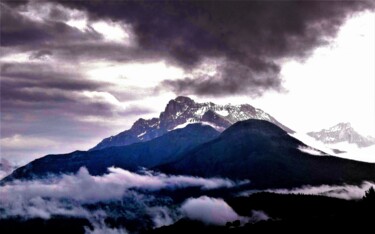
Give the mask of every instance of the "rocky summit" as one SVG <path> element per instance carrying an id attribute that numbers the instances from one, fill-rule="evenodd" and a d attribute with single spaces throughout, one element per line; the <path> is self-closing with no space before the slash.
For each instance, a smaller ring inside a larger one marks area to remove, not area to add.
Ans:
<path id="1" fill-rule="evenodd" d="M 131 128 L 111 137 L 106 138 L 93 148 L 90 150 L 96 150 L 114 146 L 121 146 L 128 145 L 139 142 L 145 142 L 160 136 L 170 131 L 178 128 L 182 128 L 192 123 L 200 123 L 211 126 L 221 132 L 236 122 L 251 119 L 265 120 L 271 122 L 288 132 L 293 132 L 292 130 L 283 125 L 270 115 L 262 110 L 254 107 L 248 104 L 234 105 L 229 104 L 225 105 L 218 105 L 211 102 L 199 103 L 188 97 L 181 96 L 169 101 L 164 111 L 160 113 L 159 118 L 146 119 L 140 118 L 133 124 Z"/>

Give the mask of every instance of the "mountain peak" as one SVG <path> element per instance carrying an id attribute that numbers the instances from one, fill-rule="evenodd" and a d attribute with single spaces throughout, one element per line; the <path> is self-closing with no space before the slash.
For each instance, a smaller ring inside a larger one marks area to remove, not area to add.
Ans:
<path id="1" fill-rule="evenodd" d="M 138 142 L 142 142 L 150 140 L 160 136 L 174 129 L 185 127 L 187 125 L 193 123 L 201 123 L 212 126 L 218 131 L 222 131 L 237 122 L 249 119 L 259 119 L 266 120 L 275 124 L 288 132 L 292 132 L 291 130 L 284 126 L 267 113 L 248 104 L 236 105 L 226 104 L 228 105 L 218 105 L 211 102 L 199 103 L 188 97 L 183 96 L 179 96 L 174 99 L 170 100 L 166 106 L 164 111 L 160 113 L 159 118 L 154 118 L 146 120 L 141 118 L 134 123 L 131 129 L 122 132 L 117 135 L 105 139 L 96 146 L 92 150 L 100 149 L 112 146 L 120 146 L 132 144 Z"/>
<path id="2" fill-rule="evenodd" d="M 375 140 L 369 137 L 361 136 L 358 132 L 357 133 L 349 122 L 344 122 L 334 125 L 334 126 L 327 129 L 323 129 L 320 131 L 316 132 L 312 132 L 306 133 L 309 135 L 314 138 L 327 144 L 334 144 L 344 142 L 352 144 L 356 144 L 359 147 L 366 147 L 375 144 Z"/>
<path id="3" fill-rule="evenodd" d="M 191 98 L 184 96 L 179 96 L 177 97 L 173 100 L 179 103 L 194 103 L 194 102 Z"/>
<path id="4" fill-rule="evenodd" d="M 285 131 L 271 122 L 265 120 L 255 119 L 250 119 L 248 120 L 240 121 L 234 124 L 227 129 L 221 134 L 224 135 L 229 135 L 234 134 L 238 135 L 240 132 L 245 133 L 258 132 L 264 135 L 281 135 L 286 134 L 286 131 Z"/>
<path id="5" fill-rule="evenodd" d="M 343 129 L 352 129 L 351 123 L 347 122 L 342 122 L 344 123 L 340 123 L 330 128 L 330 129 L 334 130 Z"/>

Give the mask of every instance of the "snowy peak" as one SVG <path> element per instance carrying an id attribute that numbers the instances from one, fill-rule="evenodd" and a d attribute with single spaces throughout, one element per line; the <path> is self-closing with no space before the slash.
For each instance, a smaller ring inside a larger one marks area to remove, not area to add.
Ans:
<path id="1" fill-rule="evenodd" d="M 338 143 L 345 142 L 352 144 L 356 144 L 359 147 L 366 147 L 375 144 L 375 139 L 370 137 L 364 137 L 354 130 L 350 123 L 340 123 L 336 125 L 327 129 L 322 129 L 321 131 L 317 132 L 309 132 L 308 135 L 324 143 L 329 144 L 334 144 Z"/>
<path id="2" fill-rule="evenodd" d="M 137 120 L 130 129 L 120 133 L 120 134 L 105 139 L 91 150 L 95 150 L 115 146 L 120 146 L 132 144 L 138 142 L 142 142 L 150 140 L 160 136 L 174 129 L 184 127 L 192 123 L 201 123 L 207 125 L 209 125 L 219 131 L 223 131 L 236 122 L 251 119 L 255 119 L 266 120 L 275 124 L 288 132 L 293 132 L 291 130 L 280 123 L 267 113 L 248 104 L 236 105 L 226 104 L 228 105 L 218 105 L 212 102 L 198 103 L 188 97 L 180 96 L 169 101 L 163 112 L 160 113 L 159 118 L 153 118 L 148 120 L 142 119 Z"/>
<path id="3" fill-rule="evenodd" d="M 350 123 L 348 122 L 344 123 L 340 123 L 328 129 L 328 131 L 339 131 L 348 130 L 352 130 L 354 131 Z"/>

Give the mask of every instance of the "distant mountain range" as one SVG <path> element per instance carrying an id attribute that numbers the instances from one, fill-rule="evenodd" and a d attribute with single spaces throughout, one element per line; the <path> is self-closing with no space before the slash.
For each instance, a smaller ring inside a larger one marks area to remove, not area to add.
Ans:
<path id="1" fill-rule="evenodd" d="M 359 147 L 366 147 L 375 144 L 375 138 L 371 137 L 366 137 L 361 135 L 354 130 L 350 123 L 340 123 L 328 129 L 324 129 L 320 131 L 316 132 L 309 132 L 308 135 L 316 139 L 317 140 L 327 144 L 333 144 L 345 142 L 352 144 L 356 144 Z"/>
<path id="2" fill-rule="evenodd" d="M 148 141 L 160 136 L 172 130 L 183 127 L 192 123 L 200 123 L 212 126 L 212 127 L 221 132 L 236 122 L 251 119 L 255 119 L 266 120 L 278 126 L 289 133 L 293 132 L 292 130 L 283 125 L 270 115 L 260 109 L 255 108 L 249 104 L 235 105 L 218 105 L 211 102 L 202 103 L 198 103 L 190 98 L 182 96 L 181 96 L 169 101 L 164 111 L 160 114 L 159 118 L 154 118 L 146 120 L 141 118 L 135 122 L 131 128 L 116 135 L 106 138 L 93 148 L 90 150 L 98 150 L 113 146 L 123 146 L 135 143 Z"/>
<path id="3" fill-rule="evenodd" d="M 193 124 L 180 129 L 172 130 L 162 136 L 149 141 L 126 146 L 105 148 L 105 149 L 84 152 L 78 151 L 63 155 L 48 155 L 14 171 L 11 175 L 5 178 L 2 182 L 17 179 L 25 179 L 45 177 L 51 175 L 76 172 L 80 167 L 85 166 L 91 174 L 98 175 L 105 173 L 108 167 L 113 166 L 135 171 L 142 167 L 171 174 L 200 176 L 205 177 L 223 177 L 235 180 L 240 179 L 248 179 L 252 188 L 279 187 L 286 187 L 319 184 L 357 183 L 367 180 L 375 180 L 375 164 L 366 163 L 338 158 L 320 152 L 320 156 L 312 155 L 301 149 L 310 147 L 292 137 L 283 129 L 268 121 L 251 119 L 238 122 L 221 133 L 210 126 L 199 124 Z"/>

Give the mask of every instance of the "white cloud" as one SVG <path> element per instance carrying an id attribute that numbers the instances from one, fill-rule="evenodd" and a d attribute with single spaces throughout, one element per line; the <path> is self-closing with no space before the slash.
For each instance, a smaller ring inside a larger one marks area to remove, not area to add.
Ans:
<path id="1" fill-rule="evenodd" d="M 248 223 L 255 223 L 264 220 L 268 220 L 269 216 L 262 211 L 253 210 L 250 217 L 239 216 L 223 199 L 219 198 L 211 198 L 206 196 L 202 196 L 198 198 L 190 198 L 185 201 L 181 206 L 181 210 L 182 214 L 188 218 L 193 220 L 197 220 L 209 225 L 224 225 L 228 222 L 232 222 L 238 220 L 243 224 Z"/>
<path id="2" fill-rule="evenodd" d="M 311 137 L 306 134 L 300 133 L 292 133 L 291 136 L 301 141 L 307 145 L 319 150 L 319 151 L 313 150 L 312 152 L 311 149 L 307 148 L 303 149 L 306 153 L 314 154 L 314 151 L 316 151 L 316 154 L 321 155 L 320 151 L 324 152 L 331 155 L 338 157 L 343 158 L 372 163 L 375 163 L 375 145 L 367 147 L 359 147 L 355 144 L 351 144 L 343 142 L 344 143 L 330 144 L 325 144 Z M 335 153 L 334 149 L 345 151 L 342 153 Z"/>
<path id="3" fill-rule="evenodd" d="M 366 162 L 375 163 L 375 145 L 374 145 L 367 147 L 358 147 L 357 145 L 353 144 L 332 144 L 334 145 L 329 145 L 330 147 L 338 149 L 345 151 L 344 153 L 336 154 L 337 158 L 338 157 L 349 159 Z"/>
<path id="4" fill-rule="evenodd" d="M 16 165 L 14 165 L 8 160 L 0 156 L 0 180 L 2 179 L 8 175 L 12 173 L 12 171 L 16 169 Z"/>
<path id="5" fill-rule="evenodd" d="M 181 209 L 184 215 L 190 219 L 194 220 L 198 220 L 203 222 L 207 224 L 216 225 L 224 225 L 228 222 L 233 222 L 233 221 L 242 219 L 225 201 L 221 199 L 212 198 L 205 196 L 197 198 L 190 198 L 182 204 Z"/>
<path id="6" fill-rule="evenodd" d="M 171 176 L 149 172 L 141 175 L 117 168 L 110 168 L 108 174 L 101 176 L 91 176 L 86 169 L 82 168 L 77 174 L 67 175 L 42 180 L 16 181 L 10 182 L 0 186 L 0 218 L 22 217 L 26 219 L 33 218 L 49 219 L 56 215 L 85 218 L 93 225 L 93 229 L 86 228 L 86 233 L 128 233 L 123 228 L 106 227 L 104 220 L 108 217 L 120 217 L 131 220 L 140 216 L 149 218 L 153 223 L 153 227 L 159 227 L 172 224 L 181 217 L 180 209 L 176 209 L 170 198 L 156 197 L 148 193 L 161 189 L 175 189 L 196 186 L 206 189 L 237 186 L 237 184 L 231 181 L 223 179 L 208 179 L 184 176 Z M 114 211 L 106 209 L 101 206 L 92 206 L 98 203 L 117 206 L 121 201 L 121 211 Z M 212 205 L 218 204 L 220 209 L 229 209 L 216 198 Z M 226 217 L 232 215 L 228 213 Z"/>
<path id="7" fill-rule="evenodd" d="M 300 188 L 288 189 L 284 189 L 266 190 L 267 192 L 271 192 L 285 194 L 301 194 L 320 195 L 338 198 L 349 200 L 356 199 L 360 199 L 364 196 L 366 191 L 371 187 L 375 187 L 375 184 L 370 182 L 365 182 L 360 185 L 342 185 L 332 186 L 328 185 L 314 186 L 305 186 Z M 245 195 L 245 193 L 242 194 Z"/>
<path id="8" fill-rule="evenodd" d="M 96 31 L 103 35 L 103 36 L 106 40 L 111 41 L 127 44 L 130 44 L 130 39 L 129 41 L 130 36 L 128 32 L 126 31 L 129 31 L 129 26 L 124 27 L 124 26 L 119 23 L 110 22 L 104 21 L 98 21 L 91 24 L 91 27 L 95 29 L 95 31 Z"/>
<path id="9" fill-rule="evenodd" d="M 153 88 L 157 86 L 161 81 L 168 79 L 175 79 L 181 77 L 184 73 L 182 69 L 172 66 L 167 65 L 165 61 L 161 61 L 148 63 L 132 63 L 110 62 L 98 62 L 96 61 L 85 64 L 85 70 L 88 78 L 95 80 L 100 81 L 111 83 L 115 85 L 120 89 L 125 88 L 131 90 L 131 87 L 146 88 Z"/>
<path id="10" fill-rule="evenodd" d="M 337 37 L 328 45 L 316 49 L 309 58 L 304 61 L 289 60 L 283 62 L 281 73 L 283 80 L 282 85 L 286 88 L 287 92 L 268 91 L 262 96 L 254 99 L 246 95 L 235 95 L 215 98 L 215 102 L 225 104 L 229 102 L 235 104 L 248 103 L 262 109 L 272 115 L 282 123 L 296 131 L 301 132 L 315 131 L 332 126 L 340 122 L 350 122 L 354 128 L 362 134 L 375 136 L 375 71 L 374 67 L 375 61 L 375 29 L 375 12 L 365 12 L 352 16 L 341 28 Z M 212 101 L 212 97 L 194 97 L 201 101 Z"/>
<path id="11" fill-rule="evenodd" d="M 177 215 L 171 213 L 172 211 L 168 207 L 164 207 L 158 206 L 156 207 L 152 207 L 148 209 L 148 213 L 153 217 L 152 220 L 154 223 L 155 228 L 158 228 L 164 226 L 172 225 L 175 221 L 178 218 L 174 217 Z"/>
<path id="12" fill-rule="evenodd" d="M 375 72 L 373 64 L 375 64 L 375 43 L 375 13 L 366 12 L 352 18 L 342 27 L 336 39 L 328 46 L 316 49 L 310 58 L 303 62 L 293 61 L 285 61 L 281 72 L 284 79 L 284 85 L 289 92 L 283 95 L 270 93 L 256 101 L 259 105 L 276 114 L 277 118 L 287 125 L 301 131 L 317 130 L 331 126 L 341 122 L 351 122 L 355 129 L 366 135 L 375 135 Z"/>
<path id="13" fill-rule="evenodd" d="M 124 229 L 118 228 L 111 228 L 107 226 L 104 222 L 105 221 L 100 221 L 102 222 L 97 222 L 93 223 L 93 229 L 91 229 L 87 227 L 85 227 L 85 234 L 125 234 L 129 233 Z"/>
<path id="14" fill-rule="evenodd" d="M 14 181 L 6 184 L 0 187 L 0 207 L 4 207 L 9 211 L 16 207 L 16 213 L 23 212 L 31 216 L 36 215 L 45 218 L 54 210 L 59 210 L 56 207 L 59 203 L 35 205 L 35 201 L 40 204 L 41 200 L 38 198 L 48 198 L 53 201 L 62 199 L 66 199 L 74 201 L 78 204 L 91 204 L 102 201 L 121 200 L 128 190 L 134 188 L 151 191 L 162 189 L 175 189 L 196 186 L 205 189 L 213 189 L 223 187 L 232 187 L 238 185 L 234 182 L 226 179 L 221 179 L 213 178 L 209 179 L 185 176 L 170 176 L 163 174 L 153 174 L 149 172 L 145 174 L 141 175 L 117 168 L 109 168 L 109 173 L 102 176 L 93 176 L 88 173 L 87 169 L 81 168 L 77 174 L 69 175 L 64 175 L 60 177 L 43 180 L 19 181 Z M 166 215 L 164 222 L 168 222 L 168 218 Z M 66 211 L 60 210 L 59 214 Z M 52 204 L 53 208 L 47 207 Z"/>
<path id="15" fill-rule="evenodd" d="M 21 149 L 26 150 L 36 148 L 52 148 L 56 147 L 57 143 L 55 141 L 45 138 L 29 136 L 25 136 L 17 134 L 14 135 L 10 137 L 1 138 L 0 141 L 0 147 L 4 149 L 13 150 Z"/>

